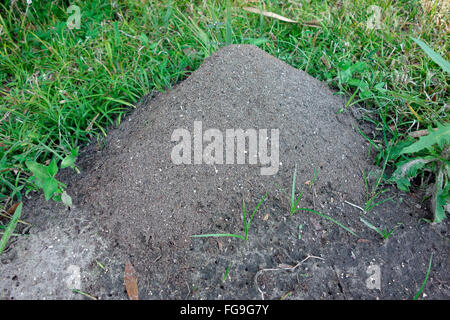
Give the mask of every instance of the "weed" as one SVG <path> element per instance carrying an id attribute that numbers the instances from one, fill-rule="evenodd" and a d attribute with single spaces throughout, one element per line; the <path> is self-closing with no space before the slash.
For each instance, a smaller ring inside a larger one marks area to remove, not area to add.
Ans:
<path id="1" fill-rule="evenodd" d="M 450 146 L 450 124 L 442 125 L 438 122 L 436 131 L 429 127 L 428 135 L 418 138 L 420 139 L 412 144 L 412 141 L 402 148 L 399 153 L 401 160 L 397 160 L 395 172 L 391 176 L 390 181 L 396 183 L 399 189 L 409 192 L 410 184 L 410 180 L 415 177 L 423 170 L 428 169 L 435 173 L 435 182 L 432 193 L 432 210 L 434 215 L 433 222 L 439 223 L 446 218 L 444 206 L 450 201 L 450 185 L 448 182 L 450 178 Z"/>
<path id="2" fill-rule="evenodd" d="M 365 174 L 363 170 L 363 177 L 365 185 L 366 191 L 366 202 L 365 206 L 364 213 L 368 213 L 370 211 L 375 207 L 385 202 L 393 199 L 392 197 L 376 202 L 376 199 L 382 194 L 388 191 L 388 189 L 379 190 L 377 191 L 375 187 L 372 192 L 369 191 L 369 187 L 366 175 Z"/>
<path id="3" fill-rule="evenodd" d="M 28 182 L 34 187 L 28 187 L 28 191 L 31 191 L 32 189 L 39 188 L 43 190 L 46 201 L 52 199 L 56 201 L 61 201 L 66 205 L 70 207 L 72 206 L 72 198 L 66 193 L 64 189 L 66 186 L 55 178 L 58 171 L 57 159 L 53 158 L 50 162 L 48 166 L 43 165 L 34 161 L 29 160 L 25 162 L 26 166 L 31 171 L 33 175 L 29 177 Z M 61 163 L 60 168 L 65 168 L 70 167 L 75 168 L 75 161 L 78 154 L 78 148 L 74 148 L 70 154 L 63 158 Z"/>
<path id="4" fill-rule="evenodd" d="M 249 229 L 254 216 L 262 203 L 266 198 L 267 197 L 267 193 L 266 193 L 259 202 L 258 204 L 254 210 L 250 218 L 250 219 L 247 220 L 245 209 L 245 203 L 243 199 L 242 206 L 242 212 L 244 227 L 244 235 L 234 234 L 210 234 L 194 235 L 190 236 L 195 238 L 206 237 L 233 237 L 241 239 L 247 242 Z"/>
<path id="5" fill-rule="evenodd" d="M 376 227 L 372 224 L 366 220 L 361 217 L 360 216 L 360 221 L 364 223 L 366 226 L 375 231 L 380 235 L 381 235 L 384 240 L 387 240 L 393 233 L 397 227 L 401 225 L 401 223 L 399 224 L 395 227 L 390 230 L 388 229 L 380 229 Z"/>
<path id="6" fill-rule="evenodd" d="M 294 214 L 298 211 L 306 211 L 312 213 L 313 213 L 332 222 L 345 230 L 355 236 L 359 236 L 357 234 L 347 227 L 341 223 L 332 218 L 325 214 L 319 212 L 315 210 L 307 208 L 301 208 L 298 206 L 300 201 L 303 194 L 303 190 L 296 199 L 295 195 L 296 181 L 297 165 L 295 165 L 294 174 L 293 174 L 291 194 L 290 207 L 290 214 Z M 314 176 L 313 180 L 315 180 L 317 176 L 317 173 L 314 169 Z M 284 193 L 285 194 L 284 190 L 279 189 Z"/>
<path id="7" fill-rule="evenodd" d="M 449 182 L 450 174 L 450 164 L 449 160 L 450 154 L 450 123 L 442 124 L 438 121 L 435 121 L 437 127 L 434 129 L 430 126 L 426 135 L 421 137 L 416 141 L 406 138 L 396 157 L 389 158 L 389 154 L 385 160 L 392 160 L 396 162 L 396 169 L 389 181 L 396 183 L 399 189 L 409 192 L 410 180 L 426 170 L 430 170 L 435 175 L 435 182 L 433 187 L 431 203 L 432 201 L 433 222 L 438 223 L 446 218 L 445 207 L 450 201 L 450 186 Z M 412 38 L 433 61 L 441 67 L 444 72 L 450 72 L 450 63 L 432 49 L 424 42 L 418 39 Z M 420 117 L 414 112 L 419 121 Z"/>
<path id="8" fill-rule="evenodd" d="M 230 269 L 230 265 L 228 265 L 225 270 L 223 281 L 227 281 L 226 280 L 229 274 Z"/>

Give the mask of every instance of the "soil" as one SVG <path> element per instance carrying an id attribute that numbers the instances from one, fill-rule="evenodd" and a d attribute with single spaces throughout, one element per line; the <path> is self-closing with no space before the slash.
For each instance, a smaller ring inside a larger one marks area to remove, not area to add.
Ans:
<path id="1" fill-rule="evenodd" d="M 136 270 L 140 299 L 412 299 L 424 282 L 431 254 L 433 258 L 430 274 L 421 299 L 449 299 L 449 254 L 448 221 L 436 225 L 423 222 L 422 218 L 431 218 L 427 202 L 388 186 L 378 200 L 392 198 L 366 213 L 353 205 L 365 207 L 366 195 L 362 172 L 377 172 L 369 155 L 367 142 L 355 129 L 359 116 L 355 109 L 337 113 L 346 103 L 323 83 L 267 54 L 254 46 L 236 45 L 224 48 L 205 60 L 202 66 L 187 79 L 165 93 L 144 98 L 120 126 L 110 131 L 104 142 L 93 142 L 83 150 L 77 162 L 81 174 L 65 168 L 57 178 L 67 184 L 75 206 L 69 210 L 61 204 L 45 201 L 42 194 L 34 194 L 24 202 L 23 219 L 33 224 L 25 237 L 15 237 L 1 258 L 0 295 L 7 299 L 90 299 L 84 295 L 72 292 L 74 288 L 99 299 L 128 299 L 123 280 L 125 263 L 129 260 Z M 203 131 L 214 127 L 224 133 L 229 129 L 279 129 L 279 171 L 273 175 L 261 175 L 260 164 L 174 164 L 170 155 L 177 142 L 171 141 L 173 130 L 183 128 L 193 133 L 194 121 L 202 121 Z M 249 229 L 248 240 L 226 237 L 191 238 L 192 234 L 229 233 L 243 234 L 242 201 L 248 217 L 266 192 L 268 196 L 257 211 Z M 289 198 L 295 166 L 297 170 L 296 195 L 303 191 L 300 206 L 325 214 L 351 229 L 356 235 L 310 211 L 299 211 L 290 215 Z M 380 228 L 395 229 L 387 241 L 360 221 L 360 216 Z"/>

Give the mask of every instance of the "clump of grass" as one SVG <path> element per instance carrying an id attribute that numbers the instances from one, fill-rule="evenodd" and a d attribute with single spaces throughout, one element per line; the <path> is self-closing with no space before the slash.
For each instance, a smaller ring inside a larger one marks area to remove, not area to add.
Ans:
<path id="1" fill-rule="evenodd" d="M 388 191 L 388 189 L 378 190 L 378 186 L 375 186 L 372 192 L 370 192 L 369 187 L 368 180 L 363 170 L 363 177 L 365 186 L 366 194 L 366 201 L 365 206 L 364 213 L 367 213 L 377 206 L 382 204 L 383 203 L 394 199 L 391 197 L 378 201 L 375 200 L 382 194 Z M 379 182 L 382 175 L 381 173 L 379 180 L 378 178 Z"/>
<path id="2" fill-rule="evenodd" d="M 384 240 L 387 240 L 393 233 L 398 226 L 395 227 L 389 230 L 390 229 L 381 229 L 376 227 L 372 224 L 366 220 L 364 218 L 360 217 L 360 221 L 364 223 L 366 226 L 375 231 L 380 235 L 381 235 Z"/>
<path id="3" fill-rule="evenodd" d="M 358 236 L 356 233 L 338 221 L 325 214 L 319 212 L 315 210 L 307 208 L 300 208 L 299 203 L 303 194 L 302 190 L 297 197 L 295 191 L 296 187 L 297 165 L 295 165 L 294 174 L 293 174 L 291 194 L 290 201 L 290 215 L 294 214 L 299 211 L 306 211 L 317 215 L 327 220 L 328 220 L 342 228 L 354 236 Z M 317 173 L 314 169 L 314 175 L 313 182 L 317 177 Z M 285 194 L 285 193 L 281 188 L 280 190 Z M 310 184 L 311 185 L 312 181 Z"/>
<path id="4" fill-rule="evenodd" d="M 244 235 L 237 234 L 223 233 L 207 234 L 195 235 L 190 236 L 194 238 L 209 237 L 232 237 L 241 239 L 247 242 L 250 225 L 257 211 L 267 196 L 267 192 L 261 199 L 248 220 L 247 219 L 245 209 L 245 202 L 243 199 L 242 204 L 242 213 L 244 228 Z"/>

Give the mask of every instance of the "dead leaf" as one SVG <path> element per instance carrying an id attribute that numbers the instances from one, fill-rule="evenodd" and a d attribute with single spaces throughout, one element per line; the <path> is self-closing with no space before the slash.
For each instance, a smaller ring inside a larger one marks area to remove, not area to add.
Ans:
<path id="1" fill-rule="evenodd" d="M 327 70 L 331 69 L 331 66 L 329 62 L 326 58 L 325 56 L 322 56 L 320 59 L 327 69 Z"/>
<path id="2" fill-rule="evenodd" d="M 408 134 L 410 137 L 417 138 L 419 137 L 428 135 L 428 130 L 426 129 L 422 130 L 417 130 L 419 131 L 412 132 Z"/>
<path id="3" fill-rule="evenodd" d="M 295 268 L 291 265 L 282 263 L 278 265 L 278 268 L 283 269 L 291 269 Z"/>
<path id="4" fill-rule="evenodd" d="M 1 120 L 0 118 L 0 122 L 4 121 L 5 120 L 9 117 L 10 113 L 9 111 L 7 112 L 6 112 L 2 118 Z"/>
<path id="5" fill-rule="evenodd" d="M 7 212 L 8 215 L 11 216 L 13 215 L 17 207 L 19 206 L 20 202 L 18 202 L 13 205 L 11 207 Z"/>
<path id="6" fill-rule="evenodd" d="M 138 288 L 136 274 L 135 270 L 131 263 L 128 260 L 125 265 L 124 280 L 124 284 L 128 295 L 131 301 L 132 300 L 139 300 L 138 295 Z"/>
<path id="7" fill-rule="evenodd" d="M 270 31 L 270 35 L 274 45 L 277 46 L 277 39 L 273 33 L 271 32 Z"/>
<path id="8" fill-rule="evenodd" d="M 296 23 L 298 22 L 282 16 L 275 13 L 262 10 L 261 10 L 257 8 L 247 7 L 243 7 L 243 10 L 254 13 L 259 14 L 261 14 L 268 17 L 277 19 L 285 22 Z"/>
<path id="9" fill-rule="evenodd" d="M 263 219 L 263 221 L 267 221 L 269 217 L 269 214 L 266 214 Z"/>
<path id="10" fill-rule="evenodd" d="M 99 112 L 91 121 L 88 125 L 88 126 L 85 131 L 88 132 L 92 129 L 94 123 L 99 115 Z"/>

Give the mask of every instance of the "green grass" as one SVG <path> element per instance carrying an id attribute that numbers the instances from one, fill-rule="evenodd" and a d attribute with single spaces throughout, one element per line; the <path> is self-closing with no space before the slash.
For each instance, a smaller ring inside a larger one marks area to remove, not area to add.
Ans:
<path id="1" fill-rule="evenodd" d="M 425 278 L 419 290 L 413 299 L 413 300 L 417 300 L 420 296 L 422 293 L 425 287 L 431 270 L 432 262 L 432 257 L 433 255 L 431 253 L 430 257 L 429 264 Z"/>
<path id="2" fill-rule="evenodd" d="M 303 192 L 302 190 L 296 199 L 295 190 L 296 181 L 297 169 L 297 163 L 295 166 L 292 182 L 291 194 L 290 209 L 290 213 L 293 214 L 294 214 L 298 207 L 298 205 L 300 201 L 303 194 Z"/>
<path id="3" fill-rule="evenodd" d="M 253 212 L 249 219 L 247 219 L 245 208 L 245 203 L 243 199 L 242 204 L 242 213 L 244 228 L 244 235 L 237 234 L 223 233 L 208 234 L 194 235 L 190 236 L 194 238 L 209 237 L 232 237 L 241 239 L 247 242 L 250 225 L 257 211 L 267 196 L 267 192 L 261 199 L 256 207 Z"/>
<path id="4" fill-rule="evenodd" d="M 232 43 L 252 43 L 271 54 L 327 83 L 341 94 L 351 98 L 343 111 L 358 105 L 369 111 L 376 130 L 370 138 L 379 155 L 378 160 L 383 165 L 383 156 L 391 138 L 395 137 L 395 144 L 401 143 L 409 133 L 439 122 L 449 122 L 449 113 L 444 107 L 448 99 L 448 75 L 411 37 L 422 41 L 448 61 L 448 38 L 444 24 L 439 23 L 437 7 L 425 12 L 418 1 L 262 1 L 258 4 L 239 1 L 151 1 L 131 0 L 109 1 L 74 1 L 69 4 L 80 6 L 82 28 L 69 30 L 65 25 L 68 18 L 67 5 L 57 1 L 35 1 L 28 7 L 25 1 L 4 1 L 0 8 L 0 213 L 16 202 L 21 201 L 26 191 L 39 189 L 29 178 L 32 174 L 25 162 L 32 161 L 48 166 L 53 158 L 62 159 L 92 138 L 101 142 L 109 127 L 119 125 L 124 116 L 143 95 L 156 91 L 164 91 L 196 69 L 205 58 L 223 46 Z M 289 23 L 242 10 L 243 6 L 252 6 L 276 13 L 301 23 Z M 367 29 L 367 22 L 373 15 L 367 8 L 374 3 L 381 8 L 380 29 Z"/>
<path id="5" fill-rule="evenodd" d="M 378 228 L 371 223 L 364 219 L 365 218 L 360 217 L 360 221 L 364 223 L 366 226 L 375 231 L 385 240 L 386 240 L 392 235 L 396 228 L 396 227 L 393 228 L 389 230 L 390 229 L 382 229 Z M 397 225 L 397 226 L 398 227 L 400 224 Z"/>
<path id="6" fill-rule="evenodd" d="M 226 267 L 223 279 L 223 281 L 227 281 L 226 280 L 229 274 L 230 270 L 230 265 L 226 265 L 228 266 Z"/>
<path id="7" fill-rule="evenodd" d="M 290 206 L 289 210 L 291 215 L 292 215 L 299 211 L 304 211 L 308 212 L 313 213 L 325 219 L 330 221 L 338 226 L 342 228 L 357 238 L 358 236 L 356 233 L 338 221 L 325 214 L 315 210 L 308 208 L 300 208 L 299 203 L 303 194 L 303 191 L 300 192 L 299 196 L 296 196 L 296 183 L 297 169 L 297 165 L 295 165 L 293 177 L 292 182 L 291 195 L 290 202 Z M 309 184 L 311 187 L 317 176 L 317 172 L 314 168 L 314 174 L 313 178 Z M 280 188 L 278 188 L 282 193 L 286 195 L 286 193 Z"/>
<path id="8" fill-rule="evenodd" d="M 2 236 L 0 240 L 0 255 L 1 255 L 5 248 L 7 244 L 9 239 L 13 233 L 21 215 L 22 211 L 22 203 L 20 203 L 16 208 L 14 213 L 13 215 L 10 219 L 10 221 L 5 229 L 5 232 L 2 233 Z"/>

